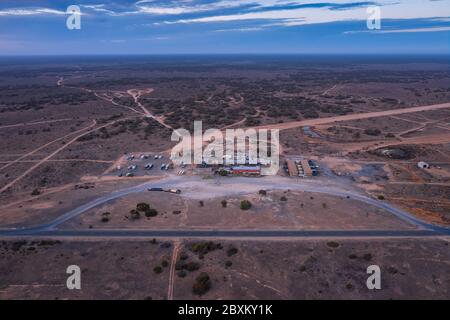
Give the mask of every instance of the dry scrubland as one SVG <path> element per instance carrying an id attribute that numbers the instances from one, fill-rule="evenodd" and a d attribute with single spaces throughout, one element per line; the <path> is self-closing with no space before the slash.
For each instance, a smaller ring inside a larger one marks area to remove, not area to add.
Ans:
<path id="1" fill-rule="evenodd" d="M 441 240 L 336 240 L 264 241 L 187 241 L 182 243 L 175 268 L 175 278 L 173 284 L 173 299 L 383 299 L 450 299 L 449 242 Z M 170 242 L 160 240 L 146 241 L 85 242 L 69 241 L 22 242 L 5 241 L 0 243 L 0 299 L 167 299 L 170 263 L 173 246 Z M 65 288 L 66 275 L 65 270 L 69 264 L 78 264 L 82 269 L 82 291 L 71 291 Z M 379 265 L 382 271 L 382 290 L 369 291 L 365 285 L 367 277 L 366 268 L 373 264 Z"/>
<path id="2" fill-rule="evenodd" d="M 0 228 L 30 226 L 50 221 L 74 208 L 104 195 L 155 178 L 138 176 L 133 178 L 117 177 L 113 170 L 125 152 L 161 153 L 171 149 L 170 136 L 173 128 L 192 129 L 193 120 L 202 120 L 204 128 L 249 127 L 272 124 L 278 126 L 294 121 L 328 118 L 328 123 L 305 129 L 300 126 L 280 132 L 283 157 L 303 156 L 317 160 L 322 175 L 309 183 L 337 185 L 401 207 L 425 220 L 446 225 L 450 224 L 450 109 L 442 109 L 333 123 L 333 117 L 446 103 L 450 102 L 450 80 L 447 61 L 407 61 L 383 64 L 377 61 L 322 60 L 291 58 L 281 61 L 210 61 L 200 60 L 179 61 L 151 60 L 144 58 L 117 61 L 89 58 L 69 63 L 62 61 L 0 64 L 0 190 Z M 169 283 L 170 263 L 174 250 L 174 239 L 107 241 L 12 239 L 0 240 L 0 299 L 166 299 L 171 291 L 175 299 L 302 299 L 370 299 L 449 299 L 450 277 L 448 239 L 329 239 L 278 241 L 271 240 L 251 241 L 217 239 L 210 243 L 183 239 L 175 268 L 175 281 Z M 65 223 L 62 228 L 193 229 L 365 229 L 404 230 L 412 228 L 383 211 L 346 199 L 316 194 L 268 190 L 266 195 L 255 192 L 226 197 L 177 195 L 144 192 L 118 199 L 95 208 Z M 70 264 L 79 264 L 83 271 L 83 288 L 80 292 L 65 289 L 65 268 Z M 383 291 L 368 291 L 365 286 L 366 269 L 369 264 L 381 265 Z M 433 167 L 425 171 L 417 167 L 417 161 L 428 161 Z M 249 210 L 241 210 L 241 200 L 248 200 L 253 204 Z M 134 212 L 138 203 L 148 203 L 152 208 Z"/>

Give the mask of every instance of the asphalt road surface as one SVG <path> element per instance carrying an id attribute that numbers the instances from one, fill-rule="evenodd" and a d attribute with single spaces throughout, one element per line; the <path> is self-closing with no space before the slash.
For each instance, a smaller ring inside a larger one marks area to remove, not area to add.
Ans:
<path id="1" fill-rule="evenodd" d="M 197 177 L 178 177 L 172 176 L 159 181 L 149 182 L 107 194 L 67 212 L 47 223 L 32 227 L 24 228 L 4 229 L 0 230 L 0 237 L 21 237 L 25 236 L 42 237 L 147 237 L 192 238 L 198 237 L 202 238 L 253 238 L 316 237 L 413 237 L 436 236 L 450 236 L 450 229 L 425 222 L 400 209 L 394 207 L 388 203 L 376 200 L 350 190 L 344 190 L 341 186 L 320 182 L 305 182 L 277 176 L 260 178 L 225 178 L 215 181 L 207 181 Z M 365 203 L 385 210 L 400 219 L 416 227 L 416 229 L 392 231 L 382 230 L 213 230 L 140 230 L 120 229 L 108 230 L 102 229 L 76 230 L 56 229 L 63 223 L 86 212 L 91 209 L 111 201 L 133 193 L 150 192 L 146 190 L 153 187 L 170 188 L 178 188 L 184 191 L 181 196 L 194 197 L 199 195 L 207 197 L 223 196 L 248 193 L 258 189 L 275 190 L 293 190 L 320 193 L 347 198 Z"/>

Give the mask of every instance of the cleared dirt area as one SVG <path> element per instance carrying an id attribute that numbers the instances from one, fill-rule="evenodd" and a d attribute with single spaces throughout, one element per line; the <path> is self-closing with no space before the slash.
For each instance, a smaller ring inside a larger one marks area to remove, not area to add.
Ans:
<path id="1" fill-rule="evenodd" d="M 147 229 L 244 229 L 335 230 L 363 229 L 386 230 L 415 228 L 398 219 L 389 213 L 377 208 L 349 199 L 305 192 L 283 191 L 267 191 L 265 195 L 255 193 L 238 197 L 223 197 L 201 200 L 195 200 L 171 194 L 158 192 L 149 192 L 131 195 L 91 210 L 65 223 L 62 228 L 76 229 L 81 228 L 98 228 L 115 229 L 120 228 Z M 156 216 L 147 215 L 145 210 L 140 210 L 138 216 L 132 212 L 139 203 L 147 204 L 158 212 Z M 247 211 L 240 208 L 242 200 L 249 200 L 253 206 Z"/>

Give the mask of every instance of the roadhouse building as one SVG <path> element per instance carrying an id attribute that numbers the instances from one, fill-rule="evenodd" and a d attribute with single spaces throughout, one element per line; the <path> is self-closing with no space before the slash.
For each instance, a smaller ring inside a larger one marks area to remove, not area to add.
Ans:
<path id="1" fill-rule="evenodd" d="M 261 170 L 260 166 L 235 166 L 231 168 L 231 173 L 234 175 L 250 175 L 254 176 L 259 175 L 261 174 Z"/>

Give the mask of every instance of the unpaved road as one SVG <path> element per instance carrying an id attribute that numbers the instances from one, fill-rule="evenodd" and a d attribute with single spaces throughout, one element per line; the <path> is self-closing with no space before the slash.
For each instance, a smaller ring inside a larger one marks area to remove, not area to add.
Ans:
<path id="1" fill-rule="evenodd" d="M 33 171 L 38 167 L 47 161 L 66 148 L 76 141 L 80 138 L 86 135 L 98 130 L 109 126 L 115 123 L 124 120 L 122 119 L 118 120 L 112 121 L 103 125 L 90 130 L 84 132 L 76 136 L 69 141 L 65 144 L 57 149 L 25 171 L 20 175 L 0 189 L 0 193 L 3 193 L 27 175 Z M 94 125 L 97 123 L 93 124 Z"/>
<path id="2" fill-rule="evenodd" d="M 0 170 L 6 169 L 8 167 L 24 159 L 29 156 L 30 156 L 43 149 L 54 143 L 62 140 L 68 137 L 73 135 L 90 129 L 94 127 L 97 123 L 94 119 L 92 123 L 92 124 L 86 127 L 70 133 L 44 144 L 37 148 L 23 155 L 16 159 L 1 167 Z"/>
<path id="3" fill-rule="evenodd" d="M 131 89 L 127 90 L 127 92 L 134 100 L 135 104 L 139 106 L 143 111 L 146 117 L 151 118 L 158 122 L 159 123 L 163 126 L 169 129 L 174 130 L 171 126 L 165 123 L 163 118 L 155 115 L 150 112 L 146 107 L 142 105 L 139 99 L 143 94 L 149 94 L 151 93 L 155 90 L 151 88 L 147 88 L 149 89 Z"/>
<path id="4" fill-rule="evenodd" d="M 167 297 L 168 300 L 173 300 L 174 285 L 175 279 L 176 263 L 178 259 L 178 255 L 181 248 L 181 244 L 177 239 L 175 242 L 174 240 L 174 245 L 171 262 L 169 274 L 168 294 Z"/>
<path id="5" fill-rule="evenodd" d="M 373 118 L 380 117 L 397 115 L 427 111 L 450 108 L 450 103 L 443 103 L 445 104 L 440 104 L 425 106 L 406 108 L 400 109 L 396 109 L 385 111 L 371 112 L 356 114 L 352 114 L 340 116 L 303 120 L 276 124 L 265 125 L 254 127 L 256 129 L 274 129 L 285 130 L 300 127 L 307 126 L 311 126 L 331 123 L 336 122 L 348 121 Z"/>
<path id="6" fill-rule="evenodd" d="M 18 124 L 6 125 L 0 126 L 0 129 L 12 128 L 16 127 L 20 127 L 36 125 L 50 123 L 62 122 L 67 121 L 72 121 L 75 119 L 69 118 L 65 118 L 63 119 L 47 120 L 31 122 L 19 123 Z"/>

